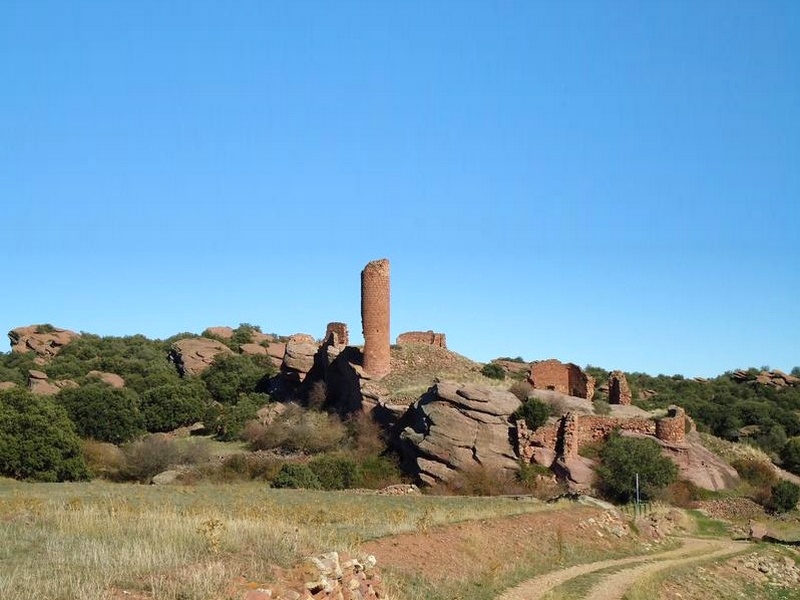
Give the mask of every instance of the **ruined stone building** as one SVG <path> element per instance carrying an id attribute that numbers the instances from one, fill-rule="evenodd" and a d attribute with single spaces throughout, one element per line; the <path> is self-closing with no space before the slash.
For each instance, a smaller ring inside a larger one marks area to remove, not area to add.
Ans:
<path id="1" fill-rule="evenodd" d="M 416 344 L 429 345 L 446 349 L 446 337 L 444 333 L 433 332 L 431 329 L 427 331 L 416 331 L 404 332 L 398 336 L 396 342 L 398 345 L 411 344 Z"/>
<path id="2" fill-rule="evenodd" d="M 561 363 L 556 358 L 532 363 L 530 369 L 528 381 L 534 388 L 552 390 L 572 396 L 590 399 L 594 397 L 594 379 L 586 374 L 581 368 L 572 363 Z"/>
<path id="3" fill-rule="evenodd" d="M 382 259 L 369 262 L 361 272 L 361 308 L 364 343 L 363 356 L 363 366 L 365 373 L 371 377 L 380 378 L 388 374 L 391 370 L 390 363 L 390 268 L 388 259 Z"/>

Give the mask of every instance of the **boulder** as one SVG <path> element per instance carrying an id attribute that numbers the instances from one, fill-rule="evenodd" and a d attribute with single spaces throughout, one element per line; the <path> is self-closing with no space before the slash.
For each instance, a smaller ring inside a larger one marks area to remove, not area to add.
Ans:
<path id="1" fill-rule="evenodd" d="M 88 373 L 87 376 L 97 378 L 113 388 L 125 388 L 125 379 L 119 375 L 114 373 L 104 372 L 93 370 Z"/>
<path id="2" fill-rule="evenodd" d="M 7 381 L 2 381 L 4 382 L 0 382 L 0 391 L 5 390 L 11 389 L 17 387 L 16 383 Z"/>
<path id="3" fill-rule="evenodd" d="M 261 345 L 253 343 L 248 343 L 239 345 L 239 349 L 242 354 L 251 355 L 259 355 L 266 356 L 268 353 L 267 348 Z"/>
<path id="4" fill-rule="evenodd" d="M 25 353 L 34 352 L 39 358 L 48 359 L 58 354 L 61 348 L 81 335 L 72 331 L 47 325 L 32 325 L 25 327 L 21 327 L 11 330 L 8 334 L 13 352 Z"/>
<path id="5" fill-rule="evenodd" d="M 302 382 L 314 365 L 314 358 L 319 348 L 319 346 L 311 335 L 303 334 L 296 334 L 290 337 L 285 347 L 285 352 L 282 360 L 281 371 L 291 379 Z"/>
<path id="6" fill-rule="evenodd" d="M 210 335 L 224 340 L 228 340 L 232 338 L 234 334 L 234 330 L 230 327 L 226 326 L 216 326 L 207 328 L 203 333 L 206 333 Z"/>
<path id="7" fill-rule="evenodd" d="M 49 396 L 57 394 L 62 389 L 70 387 L 78 387 L 77 382 L 70 380 L 59 380 L 51 381 L 48 377 L 46 373 L 38 370 L 29 370 L 28 384 L 28 388 L 33 394 Z"/>
<path id="8" fill-rule="evenodd" d="M 271 359 L 273 364 L 277 367 L 281 367 L 286 350 L 286 344 L 281 342 L 270 342 L 266 345 L 267 352 Z"/>
<path id="9" fill-rule="evenodd" d="M 199 375 L 211 365 L 218 354 L 234 354 L 230 349 L 219 341 L 200 337 L 198 338 L 185 338 L 177 341 L 171 346 L 169 357 L 175 364 L 181 376 L 190 375 Z"/>
<path id="10" fill-rule="evenodd" d="M 424 483 L 454 482 L 464 473 L 476 468 L 487 468 L 500 474 L 516 472 L 517 459 L 512 442 L 513 425 L 510 416 L 520 405 L 520 401 L 508 391 L 475 384 L 461 384 L 450 382 L 439 382 L 432 387 L 422 397 L 410 406 L 400 421 L 400 443 L 407 463 Z"/>

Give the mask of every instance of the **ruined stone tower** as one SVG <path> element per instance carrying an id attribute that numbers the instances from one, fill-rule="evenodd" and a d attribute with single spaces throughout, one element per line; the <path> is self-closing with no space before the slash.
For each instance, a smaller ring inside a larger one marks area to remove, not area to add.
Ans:
<path id="1" fill-rule="evenodd" d="M 385 259 L 380 259 L 368 263 L 361 273 L 361 301 L 362 325 L 364 341 L 363 360 L 363 368 L 368 375 L 378 378 L 385 376 L 390 372 L 390 274 L 389 261 Z"/>

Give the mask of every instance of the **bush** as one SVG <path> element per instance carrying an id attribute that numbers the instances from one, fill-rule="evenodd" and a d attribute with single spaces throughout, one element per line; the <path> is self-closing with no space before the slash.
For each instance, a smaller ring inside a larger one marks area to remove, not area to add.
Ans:
<path id="1" fill-rule="evenodd" d="M 80 441 L 71 422 L 64 409 L 49 398 L 35 395 L 21 388 L 0 391 L 0 475 L 14 478 L 53 482 L 88 479 L 89 475 L 81 449 Z"/>
<path id="2" fill-rule="evenodd" d="M 82 452 L 89 470 L 93 476 L 114 480 L 119 479 L 124 468 L 126 459 L 122 450 L 114 444 L 92 440 L 84 440 L 82 444 Z"/>
<path id="3" fill-rule="evenodd" d="M 136 480 L 142 482 L 147 482 L 154 476 L 181 462 L 179 450 L 174 440 L 162 434 L 154 434 L 125 446 L 123 450 L 126 461 L 122 474 L 123 478 Z"/>
<path id="4" fill-rule="evenodd" d="M 216 403 L 208 408 L 203 418 L 206 429 L 218 439 L 224 441 L 230 441 L 242 439 L 246 425 L 257 416 L 257 411 L 271 400 L 267 394 L 251 393 L 242 395 L 236 403 L 227 405 Z"/>
<path id="5" fill-rule="evenodd" d="M 256 434 L 250 440 L 252 449 L 257 450 L 280 449 L 290 452 L 316 453 L 332 449 L 339 445 L 345 436 L 345 428 L 341 421 L 335 416 L 312 410 L 305 410 L 293 404 L 270 424 L 260 428 L 249 429 L 251 435 Z"/>
<path id="6" fill-rule="evenodd" d="M 362 479 L 360 485 L 363 487 L 371 489 L 379 489 L 394 484 L 403 482 L 403 475 L 396 461 L 388 456 L 374 456 L 366 456 L 362 461 L 360 466 Z"/>
<path id="7" fill-rule="evenodd" d="M 322 489 L 331 490 L 337 490 L 350 489 L 361 485 L 362 476 L 361 467 L 355 459 L 342 455 L 320 455 L 309 461 L 308 466 L 318 478 Z"/>
<path id="8" fill-rule="evenodd" d="M 526 401 L 534 388 L 531 384 L 526 381 L 518 381 L 509 387 L 509 391 L 515 396 L 522 402 Z"/>
<path id="9" fill-rule="evenodd" d="M 132 390 L 112 388 L 103 383 L 91 383 L 78 388 L 64 388 L 55 397 L 56 402 L 65 408 L 81 437 L 119 444 L 130 440 L 143 431 L 143 422 L 138 406 L 138 396 Z"/>
<path id="10" fill-rule="evenodd" d="M 782 467 L 796 474 L 800 474 L 800 437 L 791 437 L 786 443 L 780 452 Z"/>
<path id="11" fill-rule="evenodd" d="M 731 465 L 744 480 L 755 488 L 760 489 L 769 488 L 777 482 L 777 476 L 771 464 L 759 460 L 740 458 L 732 462 Z"/>
<path id="12" fill-rule="evenodd" d="M 321 484 L 317 476 L 307 464 L 287 463 L 282 466 L 277 476 L 272 482 L 272 487 L 277 488 L 321 489 Z"/>
<path id="13" fill-rule="evenodd" d="M 795 509 L 800 499 L 800 486 L 786 480 L 782 480 L 773 486 L 771 490 L 771 496 L 767 508 L 773 512 L 780 513 L 786 512 Z"/>
<path id="14" fill-rule="evenodd" d="M 149 432 L 165 432 L 200 421 L 204 417 L 210 398 L 204 386 L 198 380 L 183 384 L 179 383 L 167 384 L 147 390 L 140 396 L 140 410 L 142 414 L 145 428 Z"/>
<path id="15" fill-rule="evenodd" d="M 202 373 L 201 377 L 214 400 L 223 404 L 235 404 L 241 394 L 262 391 L 266 391 L 266 380 L 276 372 L 269 357 L 240 355 L 218 355 L 211 366 Z"/>
<path id="16" fill-rule="evenodd" d="M 540 427 L 546 423 L 550 414 L 550 407 L 538 399 L 533 397 L 525 400 L 521 406 L 513 415 L 513 419 L 523 419 L 530 430 L 534 430 Z"/>
<path id="17" fill-rule="evenodd" d="M 505 380 L 505 371 L 501 365 L 494 363 L 487 363 L 481 370 L 481 372 L 485 377 L 493 379 L 501 380 Z"/>
<path id="18" fill-rule="evenodd" d="M 673 462 L 661 455 L 660 445 L 650 439 L 624 437 L 614 432 L 608 439 L 600 454 L 602 464 L 597 468 L 601 489 L 607 497 L 623 503 L 635 500 L 635 479 L 638 472 L 640 495 L 641 499 L 651 499 L 661 490 L 677 479 L 678 468 Z"/>

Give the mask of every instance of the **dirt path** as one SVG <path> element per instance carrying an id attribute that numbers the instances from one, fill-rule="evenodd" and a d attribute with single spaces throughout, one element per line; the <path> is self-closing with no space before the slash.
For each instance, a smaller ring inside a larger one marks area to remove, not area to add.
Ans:
<path id="1" fill-rule="evenodd" d="M 497 600 L 536 600 L 554 588 L 574 578 L 606 568 L 633 565 L 629 568 L 606 577 L 589 592 L 587 599 L 596 600 L 619 600 L 636 581 L 666 568 L 685 565 L 738 552 L 747 547 L 747 543 L 719 540 L 687 538 L 683 546 L 677 549 L 647 556 L 639 556 L 601 561 L 571 567 L 543 575 L 527 581 L 503 593 Z"/>

